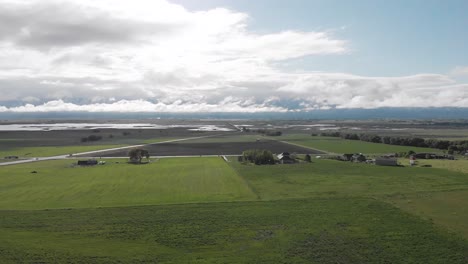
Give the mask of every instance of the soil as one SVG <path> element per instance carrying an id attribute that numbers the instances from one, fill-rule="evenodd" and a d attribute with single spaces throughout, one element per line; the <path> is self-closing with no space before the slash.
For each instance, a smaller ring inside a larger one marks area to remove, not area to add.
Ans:
<path id="1" fill-rule="evenodd" d="M 251 149 L 265 149 L 278 154 L 284 152 L 303 154 L 323 154 L 323 152 L 298 146 L 288 144 L 276 141 L 262 141 L 258 142 L 237 142 L 215 143 L 171 143 L 153 144 L 143 147 L 148 150 L 151 156 L 178 156 L 201 155 L 240 155 L 243 151 Z M 126 157 L 129 150 L 118 150 L 120 151 L 94 153 L 94 156 L 119 157 Z"/>

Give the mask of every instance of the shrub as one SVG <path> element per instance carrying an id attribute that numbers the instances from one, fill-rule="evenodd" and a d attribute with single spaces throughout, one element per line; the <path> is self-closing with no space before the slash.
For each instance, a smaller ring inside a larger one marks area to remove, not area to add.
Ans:
<path id="1" fill-rule="evenodd" d="M 266 164 L 274 164 L 275 162 L 273 155 L 270 151 L 266 150 L 252 149 L 253 150 L 248 150 L 244 151 L 242 156 L 245 161 L 248 161 L 253 163 L 257 165 Z"/>

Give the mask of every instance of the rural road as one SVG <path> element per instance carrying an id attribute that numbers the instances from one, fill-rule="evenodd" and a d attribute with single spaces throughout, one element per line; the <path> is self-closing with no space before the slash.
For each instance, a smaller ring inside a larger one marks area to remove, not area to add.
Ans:
<path id="1" fill-rule="evenodd" d="M 203 136 L 169 140 L 160 142 L 145 144 L 127 146 L 115 148 L 104 149 L 92 151 L 77 153 L 73 153 L 72 157 L 76 156 L 80 156 L 97 153 L 105 151 L 109 151 L 122 150 L 134 148 L 141 147 L 148 145 L 151 145 L 167 143 L 184 141 L 212 137 L 219 136 L 225 134 L 216 134 L 214 135 Z M 57 160 L 69 158 L 71 157 L 68 155 L 56 155 L 58 156 L 46 157 L 39 157 L 22 160 L 20 160 L 5 162 L 0 163 L 0 166 L 4 166 L 22 164 L 26 163 L 43 161 L 52 160 Z M 156 158 L 160 158 L 163 156 L 155 157 Z M 191 156 L 186 156 L 189 157 Z"/>

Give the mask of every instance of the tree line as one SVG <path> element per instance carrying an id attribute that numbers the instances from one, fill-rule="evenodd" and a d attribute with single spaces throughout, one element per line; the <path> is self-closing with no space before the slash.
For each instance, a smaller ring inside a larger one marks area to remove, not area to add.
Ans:
<path id="1" fill-rule="evenodd" d="M 271 151 L 266 150 L 254 149 L 250 149 L 252 150 L 247 150 L 242 153 L 242 161 L 247 161 L 253 163 L 257 165 L 266 164 L 275 164 L 275 160 Z"/>
<path id="2" fill-rule="evenodd" d="M 392 145 L 408 146 L 428 148 L 438 149 L 442 150 L 446 150 L 448 154 L 463 154 L 468 152 L 468 140 L 453 141 L 436 139 L 427 139 L 416 137 L 401 137 L 385 136 L 381 136 L 374 134 L 361 134 L 353 133 L 331 132 L 324 132 L 320 134 L 320 136 L 335 137 L 339 137 L 344 139 L 353 140 L 358 140 L 367 142 L 380 143 Z"/>

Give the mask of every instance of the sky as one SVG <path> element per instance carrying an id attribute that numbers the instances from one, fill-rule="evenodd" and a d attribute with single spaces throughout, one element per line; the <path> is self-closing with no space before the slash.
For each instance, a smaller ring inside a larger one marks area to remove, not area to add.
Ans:
<path id="1" fill-rule="evenodd" d="M 301 112 L 329 109 L 375 109 L 385 107 L 468 107 L 468 1 L 410 0 L 406 1 L 264 0 L 60 0 L 0 0 L 0 112 L 51 112 L 56 111 L 85 112 L 225 112 L 244 113 L 267 112 Z"/>

